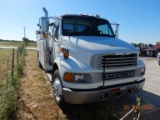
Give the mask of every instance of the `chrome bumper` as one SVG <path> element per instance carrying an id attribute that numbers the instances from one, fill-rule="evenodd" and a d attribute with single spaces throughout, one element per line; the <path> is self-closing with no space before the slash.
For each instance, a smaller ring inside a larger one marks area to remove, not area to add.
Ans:
<path id="1" fill-rule="evenodd" d="M 75 90 L 67 88 L 63 88 L 63 94 L 65 102 L 73 104 L 83 104 L 97 102 L 108 99 L 108 98 L 117 97 L 123 95 L 129 94 L 132 93 L 137 92 L 142 89 L 144 85 L 145 79 L 143 79 L 143 80 L 131 83 L 127 83 L 118 85 L 110 86 L 106 86 L 103 88 L 99 89 L 95 89 L 79 90 Z"/>

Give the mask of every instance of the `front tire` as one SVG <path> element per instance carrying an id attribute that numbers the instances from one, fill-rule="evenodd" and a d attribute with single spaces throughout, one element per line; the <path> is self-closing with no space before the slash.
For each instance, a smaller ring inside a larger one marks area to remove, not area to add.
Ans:
<path id="1" fill-rule="evenodd" d="M 54 89 L 53 94 L 55 101 L 56 102 L 58 106 L 62 107 L 65 103 L 62 92 L 62 85 L 60 75 L 58 70 L 57 70 L 53 73 L 52 78 L 52 88 Z"/>

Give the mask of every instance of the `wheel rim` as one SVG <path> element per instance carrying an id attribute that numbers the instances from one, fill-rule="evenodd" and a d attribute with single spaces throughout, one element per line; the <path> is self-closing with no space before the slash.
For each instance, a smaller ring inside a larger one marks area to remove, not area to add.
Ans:
<path id="1" fill-rule="evenodd" d="M 59 102 L 61 100 L 62 92 L 62 87 L 60 81 L 60 79 L 59 78 L 55 78 L 53 85 L 54 91 L 55 89 L 54 96 L 57 102 Z"/>

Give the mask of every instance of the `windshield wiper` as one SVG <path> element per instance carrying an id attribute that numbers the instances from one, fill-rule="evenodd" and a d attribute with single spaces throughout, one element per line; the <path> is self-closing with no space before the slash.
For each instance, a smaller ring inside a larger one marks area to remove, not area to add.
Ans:
<path id="1" fill-rule="evenodd" d="M 104 36 L 111 37 L 115 37 L 115 36 L 107 34 L 98 34 L 98 36 Z"/>

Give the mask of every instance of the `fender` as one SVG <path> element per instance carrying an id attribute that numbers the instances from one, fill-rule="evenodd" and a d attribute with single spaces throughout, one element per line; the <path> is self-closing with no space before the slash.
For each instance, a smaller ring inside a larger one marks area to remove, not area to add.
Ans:
<path id="1" fill-rule="evenodd" d="M 83 63 L 75 58 L 71 56 L 68 57 L 70 58 L 65 59 L 62 54 L 57 58 L 55 59 L 54 64 L 57 64 L 58 70 L 59 68 L 61 78 L 63 78 L 63 76 L 66 71 L 69 72 L 74 73 L 78 73 L 91 72 L 91 70 L 93 70 L 91 67 Z"/>
<path id="2" fill-rule="evenodd" d="M 96 70 L 85 64 L 71 56 L 68 57 L 70 58 L 65 59 L 62 54 L 57 58 L 56 58 L 53 65 L 55 65 L 56 64 L 58 69 L 59 69 L 60 76 L 62 80 L 62 85 L 66 86 L 64 87 L 75 88 L 83 89 L 87 89 L 91 88 L 89 89 L 96 88 L 98 86 L 102 86 L 102 82 L 101 81 L 97 82 L 89 83 L 70 83 L 63 80 L 63 75 L 64 77 L 65 72 L 76 73 L 80 74 L 81 73 L 89 73 L 91 75 L 92 71 L 93 73 L 98 71 L 99 72 L 101 71 L 97 70 Z M 96 79 L 95 75 L 94 77 L 92 76 L 94 78 Z"/>

